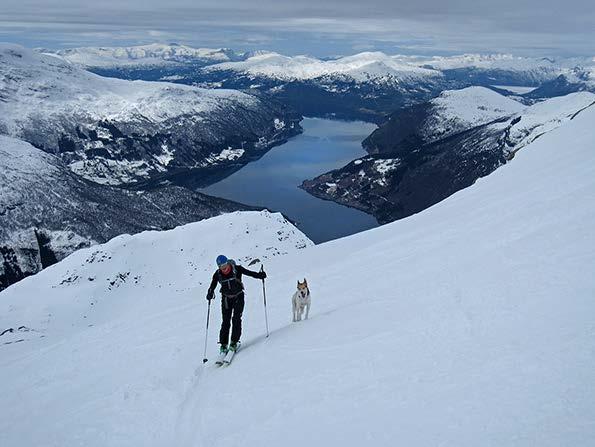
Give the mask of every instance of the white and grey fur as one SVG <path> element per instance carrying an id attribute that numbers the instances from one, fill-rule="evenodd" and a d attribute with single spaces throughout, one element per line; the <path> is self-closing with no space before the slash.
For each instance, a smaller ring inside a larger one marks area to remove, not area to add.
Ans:
<path id="1" fill-rule="evenodd" d="M 297 290 L 294 294 L 292 298 L 293 322 L 301 321 L 305 309 L 305 319 L 308 319 L 311 302 L 311 296 L 306 279 L 304 278 L 303 283 L 298 280 L 297 285 Z"/>

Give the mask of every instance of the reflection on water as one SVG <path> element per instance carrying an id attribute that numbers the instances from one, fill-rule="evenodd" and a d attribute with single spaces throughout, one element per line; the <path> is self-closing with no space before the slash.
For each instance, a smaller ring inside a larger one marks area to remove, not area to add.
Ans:
<path id="1" fill-rule="evenodd" d="M 249 164 L 227 178 L 200 191 L 204 193 L 253 205 L 264 206 L 283 213 L 295 222 L 302 231 L 316 243 L 322 242 L 355 233 L 378 225 L 374 218 L 360 211 L 313 197 L 298 187 L 304 180 L 343 166 L 352 160 L 365 154 L 360 142 L 375 129 L 375 125 L 362 122 L 349 122 L 321 119 L 305 118 L 302 123 L 304 133 L 271 150 L 260 159 Z"/>

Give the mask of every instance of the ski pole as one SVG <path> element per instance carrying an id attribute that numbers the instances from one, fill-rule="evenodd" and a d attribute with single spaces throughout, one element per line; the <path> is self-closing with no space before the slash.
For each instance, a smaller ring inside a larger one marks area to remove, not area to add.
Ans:
<path id="1" fill-rule="evenodd" d="M 265 282 L 264 278 L 262 279 L 263 293 L 264 310 L 265 316 L 266 332 L 266 336 L 268 339 L 269 335 L 268 318 L 267 314 L 266 295 Z M 263 266 L 262 264 L 261 266 L 261 270 L 259 271 L 263 272 L 264 271 Z"/>
<path id="2" fill-rule="evenodd" d="M 208 360 L 206 356 L 207 354 L 207 350 L 208 330 L 209 326 L 210 310 L 211 300 L 208 300 L 208 305 L 207 320 L 206 327 L 205 342 L 203 359 L 203 363 L 206 363 Z"/>

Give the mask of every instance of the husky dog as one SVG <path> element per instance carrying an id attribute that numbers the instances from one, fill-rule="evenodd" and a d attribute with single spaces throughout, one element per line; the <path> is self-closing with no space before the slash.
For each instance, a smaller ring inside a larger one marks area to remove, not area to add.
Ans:
<path id="1" fill-rule="evenodd" d="M 304 308 L 306 312 L 305 319 L 308 319 L 309 311 L 311 303 L 311 297 L 307 282 L 305 278 L 301 283 L 298 279 L 297 286 L 297 290 L 294 294 L 292 298 L 293 318 L 293 322 L 297 321 L 301 321 Z"/>

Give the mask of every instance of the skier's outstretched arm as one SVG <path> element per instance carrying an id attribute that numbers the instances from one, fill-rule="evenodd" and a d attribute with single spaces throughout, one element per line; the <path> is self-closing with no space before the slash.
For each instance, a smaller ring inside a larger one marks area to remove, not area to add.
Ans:
<path id="1" fill-rule="evenodd" d="M 242 266 L 237 266 L 239 272 L 248 276 L 259 279 L 265 279 L 267 276 L 265 272 L 263 271 L 255 272 L 247 269 Z"/>
<path id="2" fill-rule="evenodd" d="M 217 276 L 217 272 L 216 271 L 213 275 L 212 280 L 207 293 L 207 297 L 206 297 L 209 301 L 214 298 L 214 293 L 216 286 L 218 282 Z"/>

